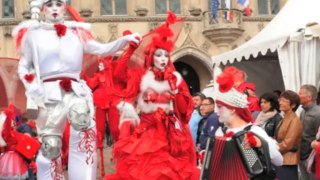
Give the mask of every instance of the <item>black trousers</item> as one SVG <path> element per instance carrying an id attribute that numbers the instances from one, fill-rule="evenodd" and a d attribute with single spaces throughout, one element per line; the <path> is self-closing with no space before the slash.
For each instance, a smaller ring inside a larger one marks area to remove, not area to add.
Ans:
<path id="1" fill-rule="evenodd" d="M 299 179 L 298 172 L 298 166 L 296 165 L 282 165 L 284 166 L 276 167 L 276 175 L 278 180 L 297 180 Z"/>

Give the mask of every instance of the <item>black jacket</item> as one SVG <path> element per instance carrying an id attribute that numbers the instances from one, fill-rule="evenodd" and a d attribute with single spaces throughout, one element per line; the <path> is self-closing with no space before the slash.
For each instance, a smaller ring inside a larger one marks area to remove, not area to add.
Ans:
<path id="1" fill-rule="evenodd" d="M 264 128 L 266 132 L 270 137 L 274 137 L 275 135 L 276 127 L 277 127 L 279 123 L 283 118 L 278 112 L 277 114 L 270 118 L 266 123 L 264 127 Z"/>

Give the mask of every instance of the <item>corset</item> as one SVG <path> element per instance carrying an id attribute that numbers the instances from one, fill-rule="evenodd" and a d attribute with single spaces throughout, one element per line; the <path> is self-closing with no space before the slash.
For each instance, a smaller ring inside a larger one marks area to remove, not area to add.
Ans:
<path id="1" fill-rule="evenodd" d="M 170 101 L 174 98 L 172 94 L 168 91 L 166 91 L 162 93 L 158 93 L 156 92 L 152 89 L 149 89 L 143 93 L 143 99 L 145 102 L 149 102 L 158 103 L 166 104 L 170 103 Z"/>

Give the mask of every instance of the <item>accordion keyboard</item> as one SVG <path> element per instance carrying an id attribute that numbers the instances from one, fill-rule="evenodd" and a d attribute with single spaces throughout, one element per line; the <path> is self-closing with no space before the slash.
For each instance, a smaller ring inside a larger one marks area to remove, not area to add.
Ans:
<path id="1" fill-rule="evenodd" d="M 244 156 L 242 157 L 246 159 L 245 161 L 247 162 L 251 170 L 252 168 L 253 172 L 255 172 L 260 169 L 262 168 L 260 167 L 262 167 L 257 154 L 254 149 L 250 148 L 251 149 L 246 149 L 244 148 L 244 144 L 242 141 L 241 145 L 243 153 Z"/>

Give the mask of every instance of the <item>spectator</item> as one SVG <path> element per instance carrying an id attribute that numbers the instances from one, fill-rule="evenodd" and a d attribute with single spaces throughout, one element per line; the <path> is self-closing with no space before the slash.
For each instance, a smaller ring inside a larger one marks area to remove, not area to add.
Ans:
<path id="1" fill-rule="evenodd" d="M 273 93 L 278 97 L 276 98 L 280 98 L 280 96 L 282 92 L 279 90 L 274 90 Z"/>
<path id="2" fill-rule="evenodd" d="M 28 123 L 27 124 L 28 120 L 26 117 L 22 116 L 21 118 L 21 122 L 20 125 L 17 126 L 16 130 L 21 133 L 28 134 L 33 137 L 35 137 L 35 134 L 34 134 L 32 129 Z"/>
<path id="3" fill-rule="evenodd" d="M 279 167 L 276 167 L 276 175 L 279 180 L 298 180 L 298 169 L 297 167 L 299 163 L 300 159 L 300 149 L 301 141 L 302 125 L 299 118 L 295 112 L 298 107 L 300 103 L 299 95 L 293 91 L 287 90 L 281 94 L 280 99 L 280 110 L 284 112 L 284 117 L 280 123 L 277 128 L 275 137 L 278 142 L 279 150 L 283 157 L 283 166 Z"/>
<path id="4" fill-rule="evenodd" d="M 266 93 L 261 96 L 259 101 L 260 103 L 261 112 L 259 113 L 255 122 L 255 124 L 263 128 L 270 137 L 274 137 L 276 128 L 282 118 L 280 114 L 279 113 L 279 106 L 278 97 L 273 93 Z"/>
<path id="5" fill-rule="evenodd" d="M 189 125 L 193 140 L 196 145 L 197 135 L 198 125 L 199 123 L 202 118 L 201 114 L 200 116 L 199 108 L 202 102 L 202 101 L 205 97 L 205 95 L 199 92 L 192 96 L 192 98 L 194 103 L 194 107 L 191 118 L 189 122 Z"/>
<path id="6" fill-rule="evenodd" d="M 317 94 L 317 90 L 315 86 L 311 85 L 303 85 L 300 89 L 299 94 L 300 100 L 303 110 L 301 113 L 300 118 L 303 126 L 301 146 L 300 160 L 301 160 L 299 166 L 301 174 L 301 179 L 304 180 L 312 180 L 316 179 L 313 173 L 307 173 L 306 168 L 307 164 L 307 160 L 312 150 L 311 145 L 311 141 L 315 140 L 318 129 L 320 125 L 320 107 L 316 105 Z"/>
<path id="7" fill-rule="evenodd" d="M 227 66 L 224 71 L 229 74 L 233 75 L 234 79 L 234 85 L 233 87 L 240 92 L 241 92 L 247 95 L 248 105 L 249 110 L 250 110 L 254 117 L 256 117 L 256 116 L 260 110 L 258 99 L 258 98 L 255 93 L 255 84 L 246 81 L 247 77 L 246 73 L 243 71 L 233 66 Z"/>
<path id="8" fill-rule="evenodd" d="M 219 126 L 219 121 L 217 116 L 215 112 L 214 111 L 214 101 L 211 97 L 208 97 L 204 98 L 201 104 L 200 109 L 201 115 L 204 117 L 200 120 L 199 124 L 198 133 L 198 139 L 197 143 L 200 150 L 204 150 L 206 147 L 207 139 L 215 136 L 215 133 Z"/>

